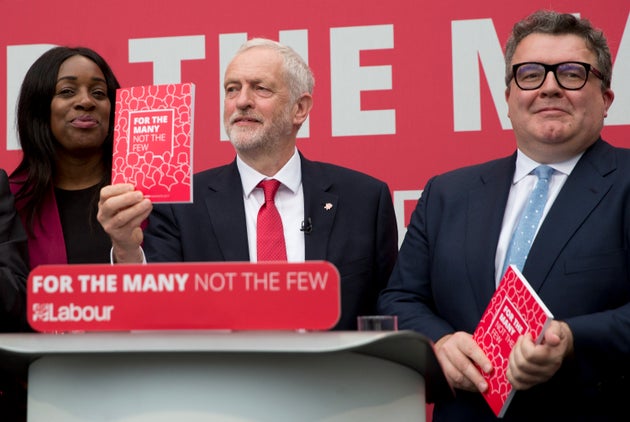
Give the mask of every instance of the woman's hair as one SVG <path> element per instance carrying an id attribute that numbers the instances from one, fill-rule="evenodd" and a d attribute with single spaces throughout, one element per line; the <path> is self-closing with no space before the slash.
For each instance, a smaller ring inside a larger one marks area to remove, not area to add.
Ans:
<path id="1" fill-rule="evenodd" d="M 519 43 L 527 36 L 536 33 L 555 35 L 562 35 L 571 34 L 583 38 L 588 48 L 595 53 L 597 62 L 596 67 L 602 74 L 602 88 L 607 89 L 611 87 L 612 69 L 612 57 L 606 39 L 602 31 L 593 27 L 587 19 L 580 19 L 571 14 L 563 13 L 547 10 L 540 10 L 532 14 L 515 24 L 506 45 L 505 53 L 506 73 L 506 85 L 509 85 L 512 78 L 512 58 Z"/>
<path id="2" fill-rule="evenodd" d="M 22 212 L 26 215 L 27 229 L 31 229 L 43 205 L 45 197 L 52 188 L 52 184 L 55 176 L 56 148 L 57 141 L 53 135 L 51 127 L 51 103 L 55 94 L 58 74 L 62 63 L 71 57 L 79 55 L 88 58 L 98 66 L 104 75 L 107 86 L 107 93 L 111 106 L 108 134 L 103 144 L 103 163 L 104 173 L 101 185 L 109 184 L 111 177 L 111 165 L 113 145 L 114 111 L 116 99 L 116 90 L 120 86 L 108 63 L 94 50 L 84 47 L 73 47 L 61 46 L 50 49 L 38 58 L 27 71 L 21 86 L 17 106 L 17 130 L 22 152 L 22 160 L 11 175 L 12 181 L 21 184 L 15 199 L 21 204 Z"/>

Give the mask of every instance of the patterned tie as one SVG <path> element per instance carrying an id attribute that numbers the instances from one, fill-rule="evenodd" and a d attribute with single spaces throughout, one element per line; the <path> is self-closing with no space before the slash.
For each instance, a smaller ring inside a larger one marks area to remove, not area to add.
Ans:
<path id="1" fill-rule="evenodd" d="M 509 264 L 515 264 L 521 271 L 527 258 L 537 228 L 540 222 L 547 199 L 549 183 L 549 179 L 554 169 L 545 165 L 537 166 L 533 171 L 538 178 L 535 186 L 529 197 L 522 215 L 517 225 L 507 252 L 503 270 L 501 274 L 504 274 Z"/>
<path id="2" fill-rule="evenodd" d="M 265 202 L 260 208 L 257 219 L 257 261 L 286 261 L 286 250 L 281 217 L 275 205 L 274 200 L 275 195 L 280 185 L 278 180 L 273 179 L 261 181 L 258 185 L 264 192 Z"/>

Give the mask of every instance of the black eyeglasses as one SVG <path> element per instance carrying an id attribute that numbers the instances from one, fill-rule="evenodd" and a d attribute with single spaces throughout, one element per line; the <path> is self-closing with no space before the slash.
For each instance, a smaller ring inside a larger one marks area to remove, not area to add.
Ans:
<path id="1" fill-rule="evenodd" d="M 543 84 L 549 71 L 553 73 L 559 86 L 567 90 L 579 90 L 584 87 L 588 79 L 590 71 L 599 79 L 603 79 L 602 73 L 588 63 L 578 62 L 564 62 L 551 65 L 535 62 L 526 62 L 513 65 L 512 70 L 513 77 L 517 86 L 523 90 L 534 90 L 540 88 Z"/>

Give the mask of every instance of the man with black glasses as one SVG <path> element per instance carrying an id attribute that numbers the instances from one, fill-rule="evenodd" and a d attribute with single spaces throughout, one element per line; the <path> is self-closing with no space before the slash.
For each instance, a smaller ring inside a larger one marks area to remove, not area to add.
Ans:
<path id="1" fill-rule="evenodd" d="M 511 352 L 507 377 L 516 392 L 503 421 L 605 421 L 627 419 L 630 383 L 630 150 L 613 147 L 599 136 L 614 96 L 611 86 L 612 59 L 604 34 L 584 19 L 551 11 L 538 11 L 516 24 L 506 46 L 506 96 L 517 147 L 514 155 L 439 175 L 429 180 L 414 212 L 387 288 L 380 294 L 379 305 L 381 313 L 398 315 L 399 328 L 418 331 L 431 338 L 445 374 L 456 394 L 453 398 L 435 402 L 433 421 L 486 421 L 497 420 L 480 393 L 488 389 L 482 373 L 493 371 L 489 360 L 471 337 L 508 263 L 518 266 L 555 317 L 539 346 L 528 335 L 520 337 Z M 519 220 L 539 177 L 547 189 L 538 211 L 541 223 L 529 223 L 521 230 Z M 526 248 L 512 245 L 512 238 L 530 230 L 533 237 Z"/>

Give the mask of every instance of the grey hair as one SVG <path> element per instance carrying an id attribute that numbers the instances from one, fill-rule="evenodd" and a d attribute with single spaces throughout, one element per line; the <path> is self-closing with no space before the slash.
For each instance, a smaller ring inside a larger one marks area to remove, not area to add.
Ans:
<path id="1" fill-rule="evenodd" d="M 610 88 L 612 75 L 612 59 L 607 41 L 602 31 L 593 27 L 589 20 L 578 18 L 571 14 L 563 13 L 547 10 L 539 10 L 513 25 L 512 32 L 506 44 L 505 53 L 505 82 L 508 87 L 512 78 L 512 59 L 518 45 L 526 36 L 536 33 L 555 35 L 573 34 L 579 36 L 586 42 L 587 48 L 595 53 L 597 62 L 596 68 L 600 71 L 603 77 L 601 82 L 603 90 Z"/>
<path id="2" fill-rule="evenodd" d="M 296 101 L 302 94 L 307 93 L 312 94 L 315 82 L 312 71 L 308 65 L 297 52 L 290 47 L 269 39 L 263 38 L 252 38 L 243 44 L 236 53 L 238 55 L 252 48 L 266 48 L 278 52 L 281 56 L 283 60 L 283 70 L 292 100 Z"/>

